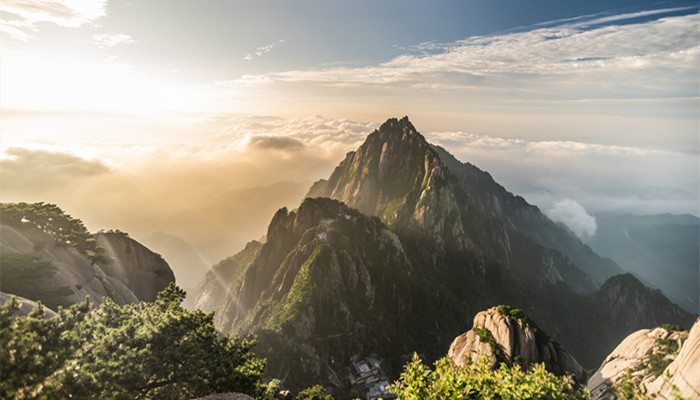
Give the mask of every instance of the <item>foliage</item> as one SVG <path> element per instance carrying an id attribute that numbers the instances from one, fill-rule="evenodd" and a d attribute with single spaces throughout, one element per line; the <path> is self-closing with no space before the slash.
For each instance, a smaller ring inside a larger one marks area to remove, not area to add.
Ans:
<path id="1" fill-rule="evenodd" d="M 500 345 L 497 342 L 490 331 L 485 328 L 474 327 L 473 330 L 478 336 L 482 343 L 487 343 L 490 345 L 492 353 L 493 353 L 497 360 L 503 360 L 503 352 Z"/>
<path id="2" fill-rule="evenodd" d="M 0 254 L 0 288 L 3 292 L 10 293 L 35 301 L 41 301 L 54 311 L 59 306 L 65 306 L 69 304 L 66 298 L 74 293 L 69 287 L 45 287 L 44 282 L 50 279 L 56 274 L 57 268 L 48 261 L 42 260 L 40 256 L 30 253 L 20 253 L 18 254 Z"/>
<path id="3" fill-rule="evenodd" d="M 24 223 L 30 223 L 51 236 L 61 245 L 74 247 L 79 252 L 95 263 L 106 263 L 110 261 L 103 248 L 97 245 L 95 237 L 88 232 L 81 220 L 72 217 L 61 210 L 57 205 L 40 202 L 31 204 L 23 202 L 19 203 L 0 203 L 0 219 L 4 223 L 20 228 Z"/>
<path id="4" fill-rule="evenodd" d="M 535 334 L 537 343 L 545 343 L 550 340 L 548 335 L 536 325 L 536 323 L 525 314 L 525 312 L 520 309 L 514 309 L 509 306 L 505 305 L 500 305 L 496 308 L 499 314 L 506 317 L 510 320 L 514 322 L 521 321 L 525 326 L 529 326 Z"/>
<path id="5" fill-rule="evenodd" d="M 686 329 L 682 328 L 680 325 L 668 323 L 663 324 L 658 327 L 666 330 L 670 332 L 675 332 L 673 331 L 679 332 L 686 331 Z"/>
<path id="6" fill-rule="evenodd" d="M 262 371 L 266 361 L 255 357 L 251 350 L 255 342 L 219 335 L 214 326 L 212 313 L 185 310 L 180 305 L 186 293 L 172 284 L 159 294 L 157 301 L 119 306 L 108 298 L 98 309 L 90 310 L 89 300 L 66 309 L 60 308 L 56 317 L 46 319 L 39 308 L 26 317 L 13 317 L 19 303 L 14 299 L 0 307 L 0 365 L 2 376 L 0 383 L 0 397 L 20 399 L 60 398 L 87 399 L 101 398 L 120 399 L 189 399 L 212 393 L 236 391 L 260 397 L 265 397 L 265 386 L 262 382 Z"/>
<path id="7" fill-rule="evenodd" d="M 333 396 L 325 394 L 325 389 L 319 385 L 315 385 L 315 386 L 307 388 L 298 393 L 294 400 L 333 400 Z"/>
<path id="8" fill-rule="evenodd" d="M 435 370 L 432 371 L 422 363 L 415 353 L 412 362 L 408 363 L 398 382 L 391 386 L 390 390 L 396 394 L 399 400 L 450 399 L 503 399 L 591 399 L 588 390 L 576 386 L 570 377 L 558 377 L 546 371 L 543 364 L 535 365 L 526 373 L 517 366 L 510 368 L 503 364 L 496 370 L 489 369 L 488 359 L 484 357 L 475 362 L 469 362 L 463 366 L 457 366 L 448 356 L 435 362 Z"/>

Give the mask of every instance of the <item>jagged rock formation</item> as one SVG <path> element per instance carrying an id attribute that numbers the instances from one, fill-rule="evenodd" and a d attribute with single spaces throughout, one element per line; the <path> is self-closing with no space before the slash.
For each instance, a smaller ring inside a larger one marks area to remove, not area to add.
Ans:
<path id="1" fill-rule="evenodd" d="M 338 199 L 365 213 L 378 216 L 390 227 L 405 236 L 414 236 L 423 241 L 435 241 L 439 254 L 449 249 L 462 250 L 469 249 L 528 274 L 538 259 L 542 273 L 550 282 L 563 281 L 580 293 L 590 293 L 607 278 L 622 271 L 616 264 L 595 254 L 567 229 L 551 221 L 534 206 L 528 204 L 523 198 L 509 193 L 487 173 L 470 164 L 462 163 L 442 148 L 430 145 L 405 116 L 402 120 L 390 119 L 369 136 L 357 151 L 349 153 L 333 172 L 329 179 L 316 182 L 309 191 L 308 197 L 328 197 Z"/>
<path id="2" fill-rule="evenodd" d="M 700 318 L 689 331 L 677 331 L 664 326 L 651 329 L 642 329 L 631 334 L 618 345 L 603 362 L 598 370 L 592 375 L 587 384 L 594 400 L 611 400 L 616 398 L 614 386 L 626 378 L 655 398 L 670 399 L 676 398 L 674 394 L 676 390 L 683 398 L 696 399 L 700 398 Z"/>
<path id="3" fill-rule="evenodd" d="M 583 368 L 570 353 L 565 350 L 560 344 L 554 341 L 519 310 L 513 310 L 509 307 L 499 306 L 478 313 L 474 318 L 472 329 L 455 338 L 449 349 L 448 356 L 458 365 L 463 365 L 470 360 L 475 361 L 481 357 L 488 357 L 490 366 L 495 369 L 499 364 L 504 363 L 511 367 L 516 364 L 526 368 L 533 363 L 544 363 L 547 370 L 557 375 L 571 374 L 578 383 L 585 383 L 587 375 Z"/>
<path id="4" fill-rule="evenodd" d="M 603 275 L 620 270 L 612 263 L 595 255 L 566 229 L 552 223 L 535 208 L 496 184 L 487 173 L 452 159 L 427 143 L 407 119 L 390 119 L 339 165 L 328 180 L 315 183 L 309 196 L 330 196 L 338 199 L 307 198 L 296 211 L 280 209 L 271 220 L 265 244 L 252 242 L 242 252 L 216 265 L 196 291 L 198 306 L 206 311 L 217 311 L 216 322 L 222 331 L 245 335 L 256 334 L 260 339 L 259 352 L 268 358 L 271 375 L 298 383 L 300 388 L 319 381 L 342 388 L 348 360 L 355 354 L 375 353 L 388 363 L 387 372 L 395 377 L 412 351 L 424 354 L 429 361 L 442 357 L 452 340 L 466 329 L 462 321 L 471 321 L 478 312 L 496 304 L 509 304 L 524 310 L 589 369 L 595 365 L 629 332 L 652 323 L 670 322 L 689 325 L 695 319 L 649 290 L 634 290 L 640 284 L 634 277 L 615 279 L 601 287 L 586 271 L 597 271 Z M 611 294 L 629 293 L 628 300 L 610 299 Z M 608 309 L 607 302 L 620 300 L 619 306 Z M 585 271 L 572 261 L 582 258 Z M 571 246 L 572 255 L 561 253 Z"/>
<path id="5" fill-rule="evenodd" d="M 49 287 L 68 287 L 74 293 L 66 298 L 69 303 L 81 302 L 88 294 L 94 305 L 102 304 L 102 297 L 111 297 L 118 305 L 154 299 L 156 294 L 174 280 L 172 272 L 165 261 L 128 237 L 113 238 L 106 234 L 107 238 L 102 241 L 111 244 L 107 254 L 112 258 L 112 263 L 94 264 L 73 247 L 59 244 L 49 235 L 31 224 L 19 227 L 2 224 L 0 228 L 0 254 L 36 254 L 43 260 L 49 262 L 57 268 L 56 274 L 50 279 Z M 127 248 L 133 250 L 133 256 L 127 253 Z"/>

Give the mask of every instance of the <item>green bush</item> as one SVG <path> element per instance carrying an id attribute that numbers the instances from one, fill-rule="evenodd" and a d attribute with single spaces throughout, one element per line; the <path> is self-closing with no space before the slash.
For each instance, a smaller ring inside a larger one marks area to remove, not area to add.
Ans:
<path id="1" fill-rule="evenodd" d="M 477 361 L 458 367 L 451 359 L 446 357 L 436 362 L 434 372 L 427 367 L 414 354 L 413 361 L 407 364 L 398 382 L 391 386 L 390 390 L 397 395 L 398 400 L 411 400 L 444 399 L 448 400 L 465 399 L 488 399 L 513 400 L 520 399 L 590 399 L 590 394 L 586 388 L 576 386 L 570 377 L 558 377 L 546 371 L 543 364 L 536 364 L 526 372 L 518 366 L 510 368 L 503 364 L 496 370 L 489 369 L 487 358 L 483 357 Z"/>

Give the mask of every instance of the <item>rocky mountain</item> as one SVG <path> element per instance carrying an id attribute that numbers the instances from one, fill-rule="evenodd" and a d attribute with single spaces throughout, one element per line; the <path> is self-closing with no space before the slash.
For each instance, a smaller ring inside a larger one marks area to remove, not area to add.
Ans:
<path id="1" fill-rule="evenodd" d="M 470 327 L 477 312 L 502 303 L 522 309 L 588 369 L 596 365 L 629 331 L 668 322 L 690 325 L 694 319 L 658 293 L 648 289 L 632 276 L 600 280 L 621 270 L 612 261 L 599 257 L 566 229 L 548 220 L 538 209 L 506 191 L 484 172 L 462 163 L 425 141 L 406 118 L 389 120 L 367 138 L 357 151 L 349 153 L 327 180 L 317 182 L 297 210 L 280 209 L 270 221 L 265 243 L 252 242 L 240 253 L 216 265 L 196 290 L 197 306 L 207 311 L 216 311 L 217 325 L 225 332 L 259 336 L 258 352 L 268 358 L 270 375 L 283 378 L 288 386 L 300 388 L 312 382 L 322 382 L 346 394 L 352 391 L 346 379 L 351 357 L 373 354 L 384 360 L 383 369 L 394 378 L 414 350 L 430 361 L 442 357 L 455 337 Z"/>
<path id="2" fill-rule="evenodd" d="M 577 383 L 586 383 L 587 374 L 584 368 L 576 361 L 574 357 L 557 342 L 553 340 L 520 310 L 515 309 L 505 306 L 499 306 L 480 312 L 476 315 L 471 329 L 454 339 L 449 349 L 448 356 L 458 365 L 463 365 L 470 361 L 474 361 L 482 357 L 488 357 L 490 367 L 495 368 L 502 363 L 509 366 L 520 365 L 523 369 L 534 363 L 544 363 L 546 369 L 558 376 L 569 374 L 573 376 Z"/>
<path id="3" fill-rule="evenodd" d="M 436 241 L 439 249 L 443 250 L 445 244 L 456 250 L 472 249 L 516 268 L 523 268 L 523 264 L 532 265 L 531 260 L 521 261 L 529 258 L 529 252 L 540 247 L 555 268 L 549 275 L 549 280 L 563 280 L 579 292 L 591 292 L 610 276 L 624 272 L 611 260 L 601 258 L 579 240 L 572 232 L 548 219 L 537 207 L 528 204 L 523 198 L 509 193 L 487 173 L 468 163 L 462 163 L 442 148 L 430 145 L 405 116 L 402 120 L 390 119 L 369 136 L 357 151 L 349 153 L 333 172 L 329 179 L 316 182 L 309 191 L 307 197 L 328 197 L 337 199 L 370 215 L 378 216 L 388 225 L 404 235 L 417 236 L 422 240 Z"/>
<path id="4" fill-rule="evenodd" d="M 594 400 L 615 400 L 615 388 L 631 383 L 652 398 L 673 399 L 677 393 L 683 398 L 694 399 L 700 398 L 700 319 L 698 319 L 689 332 L 673 326 L 666 325 L 651 329 L 643 329 L 630 334 L 610 353 L 589 380 L 587 385 Z"/>
<path id="5" fill-rule="evenodd" d="M 612 258 L 626 270 L 635 274 L 645 283 L 661 290 L 667 297 L 687 311 L 695 313 L 700 312 L 700 282 L 698 278 L 700 262 L 700 218 L 690 215 L 675 215 L 667 214 L 644 216 L 608 213 L 595 215 L 597 226 L 596 234 L 586 242 L 598 253 Z"/>
<path id="6" fill-rule="evenodd" d="M 103 297 L 109 297 L 119 304 L 154 300 L 158 292 L 174 281 L 174 274 L 164 259 L 122 233 L 111 232 L 94 235 L 79 233 L 84 242 L 93 244 L 93 249 L 104 249 L 104 253 L 96 257 L 91 252 L 79 251 L 80 244 L 66 243 L 23 217 L 21 222 L 15 221 L 7 210 L 3 208 L 3 222 L 0 226 L 0 262 L 2 266 L 2 288 L 10 294 L 22 294 L 11 291 L 18 290 L 39 296 L 28 300 L 45 299 L 44 303 L 53 307 L 81 302 L 88 294 L 95 305 L 101 304 Z M 54 298 L 45 296 L 55 293 L 55 304 L 50 304 Z M 45 211 L 46 205 L 38 208 Z"/>

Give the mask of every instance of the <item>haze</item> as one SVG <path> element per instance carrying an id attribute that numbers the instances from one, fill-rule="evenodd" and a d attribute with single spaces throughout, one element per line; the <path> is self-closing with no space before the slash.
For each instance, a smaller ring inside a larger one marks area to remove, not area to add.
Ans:
<path id="1" fill-rule="evenodd" d="M 120 228 L 167 257 L 183 287 L 195 286 L 212 263 L 237 252 L 248 240 L 261 238 L 274 211 L 281 206 L 296 207 L 312 182 L 329 175 L 336 164 L 386 118 L 408 116 L 428 140 L 491 173 L 498 182 L 572 228 L 581 238 L 595 235 L 594 213 L 614 211 L 640 214 L 685 213 L 699 215 L 698 76 L 700 53 L 698 2 L 606 1 L 579 2 L 517 1 L 368 1 L 336 2 L 303 0 L 289 2 L 171 1 L 6 1 L 0 3 L 1 201 L 53 202 L 85 222 L 89 230 Z"/>

